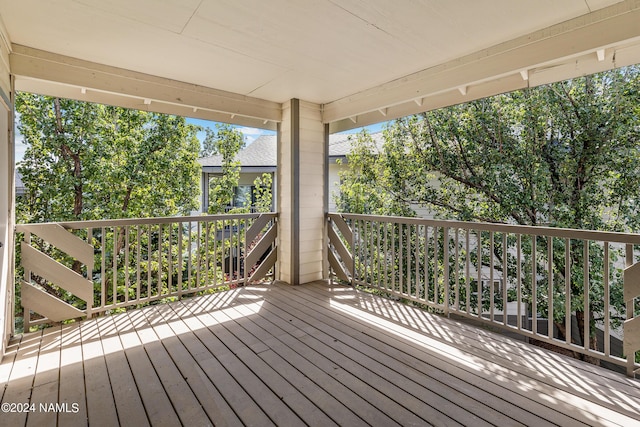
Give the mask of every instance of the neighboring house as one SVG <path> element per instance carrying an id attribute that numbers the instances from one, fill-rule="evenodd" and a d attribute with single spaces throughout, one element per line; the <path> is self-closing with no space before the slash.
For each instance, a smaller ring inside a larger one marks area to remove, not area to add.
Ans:
<path id="1" fill-rule="evenodd" d="M 235 192 L 234 200 L 229 208 L 245 206 L 247 199 L 252 197 L 254 180 L 263 173 L 270 173 L 273 181 L 272 193 L 275 201 L 276 193 L 277 135 L 262 135 L 238 153 L 237 158 L 240 162 L 241 167 L 239 184 Z M 347 168 L 347 155 L 352 151 L 353 141 L 357 138 L 357 134 L 332 134 L 329 138 L 328 184 L 329 198 L 328 211 L 333 212 L 337 211 L 335 200 L 340 191 L 340 178 L 339 173 Z M 222 174 L 222 155 L 213 156 L 199 159 L 202 168 L 201 189 L 202 193 L 201 204 L 201 211 L 206 211 L 205 207 L 209 205 L 208 195 L 211 179 Z M 412 207 L 419 217 L 433 219 L 433 213 L 426 208 L 414 205 Z M 382 131 L 370 134 L 380 153 L 383 148 L 383 136 Z"/>
<path id="2" fill-rule="evenodd" d="M 22 178 L 21 173 L 16 170 L 15 175 L 15 195 L 16 197 L 20 197 L 24 195 L 26 191 Z"/>
<path id="3" fill-rule="evenodd" d="M 229 208 L 245 206 L 246 199 L 253 193 L 253 183 L 256 178 L 266 172 L 271 174 L 273 181 L 273 195 L 275 200 L 276 194 L 277 141 L 277 135 L 262 135 L 238 153 L 237 158 L 240 162 L 241 167 L 239 184 L 236 190 L 234 200 Z M 335 196 L 340 190 L 340 182 L 339 171 L 346 169 L 346 157 L 352 149 L 352 141 L 358 137 L 354 134 L 332 134 L 329 140 L 329 212 L 336 211 Z M 202 211 L 206 211 L 205 207 L 209 205 L 208 195 L 211 179 L 222 174 L 222 155 L 213 156 L 199 159 L 202 169 L 201 187 L 202 195 L 201 201 Z M 382 132 L 371 134 L 380 149 L 382 146 Z"/>
<path id="4" fill-rule="evenodd" d="M 254 183 L 255 179 L 265 173 L 270 173 L 273 182 L 272 193 L 275 200 L 276 190 L 275 174 L 277 162 L 277 139 L 275 135 L 263 135 L 258 138 L 239 152 L 236 158 L 240 161 L 241 169 L 239 183 L 235 191 L 235 196 L 229 208 L 246 206 L 246 201 L 252 199 Z M 201 185 L 201 211 L 206 212 L 206 207 L 209 206 L 209 190 L 211 179 L 222 174 L 222 155 L 215 155 L 210 157 L 200 158 L 199 162 L 202 168 Z"/>

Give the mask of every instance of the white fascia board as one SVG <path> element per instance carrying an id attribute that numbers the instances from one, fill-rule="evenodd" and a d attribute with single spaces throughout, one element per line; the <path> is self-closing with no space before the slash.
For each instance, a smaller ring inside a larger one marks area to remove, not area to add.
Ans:
<path id="1" fill-rule="evenodd" d="M 367 124 L 363 117 L 367 113 L 373 112 L 377 117 L 376 123 L 380 121 L 379 108 L 388 108 L 388 121 L 392 107 L 415 100 L 445 93 L 468 85 L 470 94 L 476 85 L 515 74 L 521 79 L 519 71 L 546 68 L 588 54 L 595 54 L 596 50 L 640 42 L 640 0 L 628 0 L 614 5 L 481 51 L 413 74 L 356 94 L 323 105 L 323 122 L 332 123 L 357 117 L 357 127 Z M 572 77 L 571 72 L 565 77 L 559 76 L 559 80 Z M 611 69 L 616 65 L 605 61 Z"/>
<path id="2" fill-rule="evenodd" d="M 11 71 L 24 86 L 19 89 L 26 90 L 31 80 L 41 80 L 40 87 L 44 87 L 42 82 L 49 82 L 54 86 L 58 84 L 76 87 L 78 94 L 97 98 L 111 96 L 112 100 L 117 96 L 136 99 L 149 110 L 157 107 L 152 104 L 164 104 L 179 107 L 191 113 L 180 115 L 196 116 L 204 110 L 225 115 L 226 119 L 221 121 L 230 122 L 241 117 L 256 119 L 262 128 L 268 128 L 270 123 L 280 122 L 282 118 L 282 109 L 279 103 L 150 75 L 73 58 L 19 45 L 13 45 L 10 57 Z M 152 100 L 151 104 L 144 105 L 144 99 Z M 80 93 L 82 88 L 87 89 L 85 94 Z M 29 78 L 20 80 L 20 76 Z M 132 101 L 121 101 L 126 104 Z"/>

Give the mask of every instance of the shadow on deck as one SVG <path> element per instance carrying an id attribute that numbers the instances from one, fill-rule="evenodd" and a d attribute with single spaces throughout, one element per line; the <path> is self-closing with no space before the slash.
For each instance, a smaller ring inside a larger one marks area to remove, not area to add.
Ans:
<path id="1" fill-rule="evenodd" d="M 27 334 L 12 341 L 0 367 L 0 380 L 3 384 L 1 425 L 191 425 L 279 425 L 284 426 L 307 425 L 474 425 L 640 425 L 640 381 L 481 329 L 349 288 L 318 282 L 297 287 L 278 284 L 241 288 L 207 296 L 193 298 Z"/>

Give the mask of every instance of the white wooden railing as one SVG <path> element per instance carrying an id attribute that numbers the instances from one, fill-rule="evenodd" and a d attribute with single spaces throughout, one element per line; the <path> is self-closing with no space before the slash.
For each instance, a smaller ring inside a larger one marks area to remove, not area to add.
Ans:
<path id="1" fill-rule="evenodd" d="M 625 367 L 628 375 L 633 376 L 640 366 L 635 360 L 636 352 L 640 351 L 640 263 L 636 263 L 640 250 L 640 235 L 568 229 L 347 214 L 328 214 L 328 234 L 330 275 L 335 279 L 374 289 L 378 292 L 401 298 L 450 315 L 458 315 L 501 328 L 584 355 Z"/>
<path id="2" fill-rule="evenodd" d="M 223 287 L 234 287 L 261 280 L 273 271 L 276 258 L 277 213 L 248 214 L 69 222 L 16 225 L 16 231 L 22 238 L 19 255 L 20 263 L 24 273 L 20 286 L 21 303 L 24 310 L 24 330 L 28 331 L 31 326 L 75 319 L 184 296 Z"/>

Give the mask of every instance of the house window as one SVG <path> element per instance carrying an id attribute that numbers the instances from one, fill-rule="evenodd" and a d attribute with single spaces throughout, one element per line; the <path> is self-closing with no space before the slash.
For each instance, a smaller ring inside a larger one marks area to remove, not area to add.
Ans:
<path id="1" fill-rule="evenodd" d="M 233 207 L 251 207 L 255 204 L 254 195 L 254 185 L 240 185 L 235 188 L 232 204 Z"/>

